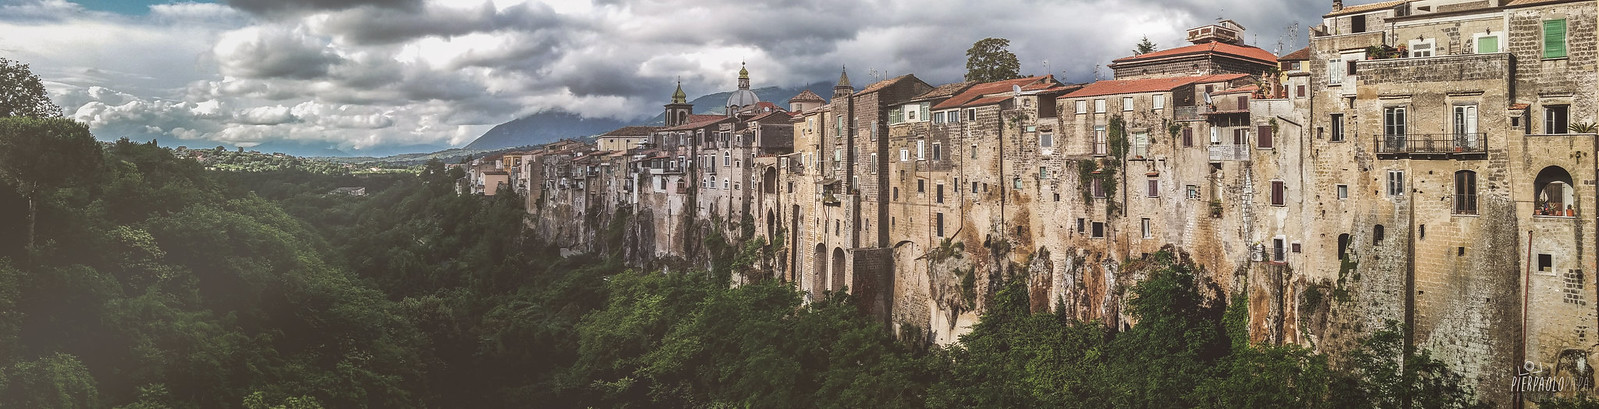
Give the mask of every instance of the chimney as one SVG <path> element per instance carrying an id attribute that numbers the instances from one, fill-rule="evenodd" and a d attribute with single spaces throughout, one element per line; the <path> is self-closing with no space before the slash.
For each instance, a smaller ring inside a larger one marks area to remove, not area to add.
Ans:
<path id="1" fill-rule="evenodd" d="M 1332 11 L 1336 12 L 1337 11 L 1341 11 L 1343 8 L 1343 1 L 1341 0 L 1333 0 L 1333 2 Z"/>

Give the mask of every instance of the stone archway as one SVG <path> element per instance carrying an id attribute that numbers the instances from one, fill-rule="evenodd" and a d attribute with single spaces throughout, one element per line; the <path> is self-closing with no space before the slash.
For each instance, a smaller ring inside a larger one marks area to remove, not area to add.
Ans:
<path id="1" fill-rule="evenodd" d="M 825 285 L 827 276 L 828 265 L 827 264 L 827 251 L 824 244 L 818 243 L 815 247 L 814 257 L 811 269 L 803 274 L 804 283 L 809 288 L 813 296 L 819 296 L 828 289 Z"/>
<path id="2" fill-rule="evenodd" d="M 840 247 L 836 247 L 833 252 L 832 259 L 832 267 L 830 271 L 831 281 L 830 290 L 835 291 L 842 291 L 846 286 L 845 280 L 846 278 L 846 256 L 844 250 Z"/>

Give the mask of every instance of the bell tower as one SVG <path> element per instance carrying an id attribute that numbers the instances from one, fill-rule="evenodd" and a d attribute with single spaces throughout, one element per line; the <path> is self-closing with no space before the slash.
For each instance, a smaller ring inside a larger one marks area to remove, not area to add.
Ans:
<path id="1" fill-rule="evenodd" d="M 664 126 L 675 126 L 687 123 L 692 111 L 692 105 L 686 101 L 686 95 L 681 86 L 681 81 L 679 78 L 676 90 L 672 96 L 672 102 L 665 105 L 665 113 Z"/>

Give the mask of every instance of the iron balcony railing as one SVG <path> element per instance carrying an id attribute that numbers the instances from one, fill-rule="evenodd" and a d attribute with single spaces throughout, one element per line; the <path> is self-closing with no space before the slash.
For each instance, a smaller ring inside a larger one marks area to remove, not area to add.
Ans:
<path id="1" fill-rule="evenodd" d="M 1383 135 L 1375 137 L 1378 154 L 1423 154 L 1464 155 L 1483 154 L 1487 153 L 1486 142 L 1486 133 L 1449 133 L 1447 134 L 1421 134 Z"/>

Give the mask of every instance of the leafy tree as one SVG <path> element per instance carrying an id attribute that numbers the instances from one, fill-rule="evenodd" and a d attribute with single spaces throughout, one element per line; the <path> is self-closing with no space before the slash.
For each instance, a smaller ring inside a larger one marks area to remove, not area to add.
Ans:
<path id="1" fill-rule="evenodd" d="M 27 246 L 33 249 L 37 214 L 37 196 L 43 191 L 85 181 L 98 172 L 103 159 L 100 147 L 84 124 L 69 119 L 12 117 L 0 119 L 0 181 L 12 185 L 29 203 L 29 221 Z"/>
<path id="2" fill-rule="evenodd" d="M 1145 35 L 1140 42 L 1135 45 L 1135 49 L 1133 51 L 1134 55 L 1140 55 L 1153 52 L 1157 50 L 1157 45 L 1149 40 Z"/>
<path id="3" fill-rule="evenodd" d="M 7 370 L 6 388 L 0 394 L 0 407 L 51 409 L 85 409 L 98 407 L 98 394 L 95 381 L 84 364 L 73 355 L 61 353 L 55 353 L 31 361 L 19 362 Z"/>
<path id="4" fill-rule="evenodd" d="M 1016 55 L 1007 49 L 1010 43 L 1008 39 L 1000 38 L 985 38 L 974 43 L 966 53 L 968 60 L 966 65 L 967 73 L 964 78 L 968 81 L 989 82 L 1019 78 L 1020 65 Z"/>
<path id="5" fill-rule="evenodd" d="M 32 73 L 27 64 L 0 57 L 0 117 L 33 117 L 52 118 L 62 116 L 62 110 L 51 101 L 40 79 Z"/>

